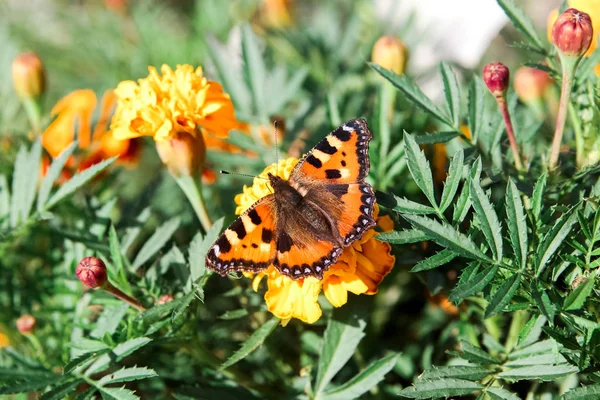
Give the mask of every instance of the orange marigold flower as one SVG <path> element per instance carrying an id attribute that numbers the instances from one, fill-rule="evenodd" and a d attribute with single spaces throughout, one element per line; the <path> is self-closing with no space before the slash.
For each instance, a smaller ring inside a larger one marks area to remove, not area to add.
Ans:
<path id="1" fill-rule="evenodd" d="M 322 312 L 318 302 L 319 295 L 322 291 L 327 300 L 335 307 L 340 307 L 348 301 L 348 293 L 371 295 L 377 293 L 378 286 L 394 266 L 395 258 L 391 253 L 391 245 L 374 239 L 379 233 L 374 229 L 370 229 L 364 236 L 347 247 L 337 261 L 324 275 L 322 280 L 312 277 L 296 280 L 282 275 L 272 266 L 254 276 L 252 286 L 257 291 L 263 278 L 267 278 L 267 288 L 265 299 L 269 311 L 282 320 L 283 325 L 287 324 L 293 317 L 312 324 L 321 317 Z M 267 176 L 268 172 L 288 180 L 293 167 L 299 162 L 294 158 L 287 158 L 267 167 L 253 182 L 252 186 L 244 188 L 243 193 L 236 196 L 235 201 L 237 205 L 236 213 L 241 214 L 259 199 L 272 192 Z M 379 209 L 376 204 L 375 217 L 379 228 L 384 231 L 393 231 L 393 222 L 389 216 L 378 216 Z"/>
<path id="2" fill-rule="evenodd" d="M 10 341 L 9 337 L 5 334 L 1 332 L 0 333 L 0 349 L 6 347 L 10 346 Z"/>

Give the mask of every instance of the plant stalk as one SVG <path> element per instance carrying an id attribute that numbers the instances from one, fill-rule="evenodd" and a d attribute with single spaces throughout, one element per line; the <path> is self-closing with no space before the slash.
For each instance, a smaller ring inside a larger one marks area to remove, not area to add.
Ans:
<path id="1" fill-rule="evenodd" d="M 565 127 L 570 98 L 573 82 L 574 74 L 580 59 L 569 58 L 561 56 L 562 72 L 562 78 L 561 93 L 555 131 L 549 159 L 548 168 L 551 171 L 557 168 L 561 144 Z"/>
<path id="2" fill-rule="evenodd" d="M 109 293 L 122 300 L 126 302 L 136 308 L 140 311 L 144 311 L 147 309 L 141 303 L 132 297 L 127 295 L 107 281 L 105 285 L 102 288 Z"/>
<path id="3" fill-rule="evenodd" d="M 188 199 L 192 206 L 202 226 L 206 232 L 211 228 L 212 222 L 207 212 L 204 198 L 202 192 L 199 179 L 195 179 L 191 176 L 187 175 L 182 175 L 184 176 L 175 177 L 176 181 Z"/>
<path id="4" fill-rule="evenodd" d="M 505 125 L 510 144 L 510 147 L 513 155 L 515 166 L 519 171 L 523 171 L 523 164 L 519 152 L 518 145 L 516 141 L 513 125 L 511 119 L 510 114 L 505 96 L 504 95 L 498 96 L 496 98 L 497 103 L 502 115 Z"/>

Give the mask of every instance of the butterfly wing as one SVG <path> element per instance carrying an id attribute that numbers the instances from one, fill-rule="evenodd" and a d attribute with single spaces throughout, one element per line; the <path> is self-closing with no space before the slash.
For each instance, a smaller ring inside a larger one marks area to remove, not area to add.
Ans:
<path id="1" fill-rule="evenodd" d="M 253 272 L 258 272 L 267 268 L 273 261 L 275 257 L 275 227 L 274 198 L 272 194 L 264 197 L 258 201 L 231 224 L 208 251 L 206 258 L 206 267 L 224 276 L 229 272 L 242 270 Z"/>

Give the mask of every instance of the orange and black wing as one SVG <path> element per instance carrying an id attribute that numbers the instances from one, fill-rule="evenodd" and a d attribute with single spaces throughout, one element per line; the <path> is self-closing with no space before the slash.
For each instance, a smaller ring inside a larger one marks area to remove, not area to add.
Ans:
<path id="1" fill-rule="evenodd" d="M 224 276 L 229 272 L 238 271 L 259 272 L 267 268 L 273 261 L 275 257 L 275 228 L 274 199 L 273 195 L 268 195 L 258 201 L 231 224 L 208 251 L 206 258 L 206 267 Z"/>

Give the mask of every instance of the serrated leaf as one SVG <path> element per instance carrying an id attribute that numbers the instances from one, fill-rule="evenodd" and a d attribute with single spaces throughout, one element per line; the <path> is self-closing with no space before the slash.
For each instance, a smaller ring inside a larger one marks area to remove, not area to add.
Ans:
<path id="1" fill-rule="evenodd" d="M 11 199 L 8 182 L 5 174 L 0 174 L 0 219 L 2 219 L 4 223 L 6 217 L 10 215 Z"/>
<path id="2" fill-rule="evenodd" d="M 58 191 L 54 193 L 45 205 L 43 210 L 49 210 L 62 200 L 70 195 L 102 172 L 113 163 L 115 162 L 118 157 L 114 157 L 95 164 L 74 176 L 60 187 Z"/>
<path id="3" fill-rule="evenodd" d="M 137 316 L 136 321 L 144 321 L 144 323 L 150 323 L 154 322 L 164 316 L 169 312 L 179 305 L 182 299 L 181 297 L 172 301 L 162 304 L 154 306 L 141 313 Z"/>
<path id="4" fill-rule="evenodd" d="M 63 368 L 63 373 L 65 376 L 77 368 L 89 362 L 94 358 L 107 352 L 111 349 L 103 349 L 103 350 L 88 352 L 81 355 L 69 361 Z"/>
<path id="5" fill-rule="evenodd" d="M 265 67 L 262 56 L 259 49 L 256 36 L 249 25 L 244 25 L 241 30 L 242 36 L 242 57 L 244 61 L 244 76 L 253 98 L 254 111 L 264 120 L 268 117 L 264 109 L 265 100 L 264 99 L 265 77 Z"/>
<path id="6" fill-rule="evenodd" d="M 449 112 L 450 117 L 455 127 L 459 126 L 460 112 L 460 88 L 455 74 L 451 67 L 446 62 L 441 62 L 440 69 L 444 86 L 444 92 Z"/>
<path id="7" fill-rule="evenodd" d="M 551 365 L 566 364 L 567 360 L 559 353 L 555 353 L 551 348 L 550 353 L 546 354 L 531 355 L 527 357 L 523 358 L 519 358 L 505 363 L 504 365 L 511 368 L 518 367 L 526 366 L 545 365 Z"/>
<path id="8" fill-rule="evenodd" d="M 129 304 L 125 302 L 122 302 L 115 306 L 106 306 L 103 310 L 95 325 L 94 329 L 90 333 L 90 337 L 101 339 L 106 334 L 113 334 L 117 329 L 121 321 L 127 312 Z"/>
<path id="9" fill-rule="evenodd" d="M 452 121 L 447 118 L 442 112 L 416 85 L 412 80 L 405 75 L 399 75 L 376 64 L 368 63 L 370 67 L 386 79 L 402 92 L 403 92 L 409 101 L 429 114 L 449 126 L 452 126 Z"/>
<path id="10" fill-rule="evenodd" d="M 445 249 L 428 258 L 417 263 L 411 270 L 411 272 L 419 272 L 433 269 L 444 265 L 451 261 L 459 255 L 449 249 Z"/>
<path id="11" fill-rule="evenodd" d="M 182 297 L 176 305 L 174 309 L 171 318 L 172 323 L 181 315 L 185 312 L 193 300 L 196 296 L 196 290 L 192 290 Z"/>
<path id="12" fill-rule="evenodd" d="M 459 396 L 466 395 L 483 388 L 484 387 L 480 383 L 467 380 L 455 379 L 439 379 L 441 380 L 427 381 L 421 381 L 413 384 L 413 386 L 406 388 L 399 392 L 400 396 L 417 399 L 446 398 L 453 396 Z"/>
<path id="13" fill-rule="evenodd" d="M 535 288 L 532 293 L 532 296 L 536 305 L 541 312 L 549 321 L 553 322 L 556 311 L 556 307 L 549 297 L 544 288 L 540 285 Z"/>
<path id="14" fill-rule="evenodd" d="M 20 147 L 15 160 L 12 180 L 11 193 L 12 191 L 11 202 L 10 223 L 11 227 L 16 227 L 18 223 L 22 220 L 22 215 L 21 208 L 26 195 L 28 182 L 27 177 L 28 161 L 29 161 L 27 149 L 23 146 Z"/>
<path id="15" fill-rule="evenodd" d="M 463 186 L 461 193 L 455 205 L 453 212 L 453 222 L 455 225 L 463 221 L 467 214 L 469 210 L 471 205 L 470 196 L 470 186 L 467 181 Z M 477 159 L 472 166 L 469 173 L 469 177 L 471 181 L 479 181 L 482 169 L 481 159 L 477 157 Z"/>
<path id="16" fill-rule="evenodd" d="M 527 231 L 527 227 L 523 205 L 517 188 L 513 181 L 509 178 L 506 191 L 505 199 L 507 219 L 508 230 L 517 265 L 524 269 L 527 264 L 528 240 Z"/>
<path id="17" fill-rule="evenodd" d="M 486 309 L 484 318 L 489 318 L 501 312 L 508 303 L 509 303 L 519 287 L 520 283 L 520 274 L 515 274 L 503 283 L 496 291 L 492 297 Z"/>
<path id="18" fill-rule="evenodd" d="M 7 386 L 0 388 L 0 394 L 10 394 L 25 393 L 37 391 L 45 388 L 49 386 L 61 384 L 64 381 L 70 377 L 63 377 L 56 375 L 50 376 L 33 380 L 29 380 L 25 382 L 20 381 L 16 383 L 12 383 Z"/>
<path id="19" fill-rule="evenodd" d="M 438 367 L 424 371 L 419 377 L 420 380 L 435 380 L 444 378 L 467 379 L 465 380 L 475 381 L 480 380 L 495 372 L 495 370 L 490 370 L 489 368 L 477 365 L 454 365 L 450 366 Z"/>
<path id="20" fill-rule="evenodd" d="M 517 30 L 524 34 L 537 50 L 543 51 L 544 46 L 531 20 L 520 8 L 516 6 L 512 0 L 497 0 L 497 2 L 511 21 Z"/>
<path id="21" fill-rule="evenodd" d="M 510 353 L 508 357 L 509 360 L 513 360 L 521 358 L 528 358 L 540 354 L 552 353 L 554 348 L 555 344 L 553 340 L 547 339 L 527 346 L 516 350 Z M 538 318 L 534 317 L 531 320 L 535 321 Z"/>
<path id="22" fill-rule="evenodd" d="M 547 174 L 542 174 L 538 179 L 534 187 L 532 198 L 532 210 L 533 216 L 536 221 L 540 219 L 541 212 L 543 204 L 543 197 L 545 190 L 547 182 Z"/>
<path id="23" fill-rule="evenodd" d="M 117 362 L 148 344 L 152 339 L 145 337 L 139 337 L 127 341 L 118 345 L 108 353 L 102 355 L 85 371 L 85 375 L 89 376 L 95 373 L 103 370 L 109 366 L 112 361 Z"/>
<path id="24" fill-rule="evenodd" d="M 365 335 L 364 331 L 367 323 L 355 313 L 347 312 L 340 317 L 337 313 L 330 319 L 325 333 L 321 355 L 319 359 L 314 391 L 316 397 L 320 396 L 332 379 L 353 355 L 360 341 Z"/>
<path id="25" fill-rule="evenodd" d="M 102 385 L 135 381 L 135 380 L 139 380 L 146 379 L 158 376 L 158 375 L 154 370 L 144 367 L 137 367 L 125 367 L 113 373 L 103 376 L 98 382 L 98 384 Z"/>
<path id="26" fill-rule="evenodd" d="M 459 304 L 466 298 L 476 294 L 483 290 L 492 281 L 498 270 L 498 265 L 494 265 L 476 274 L 473 278 L 459 284 L 451 293 L 449 297 L 449 301 Z"/>
<path id="27" fill-rule="evenodd" d="M 241 348 L 237 351 L 227 360 L 220 366 L 219 370 L 223 370 L 235 364 L 247 356 L 257 348 L 264 343 L 266 339 L 274 330 L 280 322 L 279 319 L 274 317 L 265 323 L 253 333 L 250 337 L 241 347 Z"/>
<path id="28" fill-rule="evenodd" d="M 542 240 L 538 248 L 536 260 L 537 260 L 537 270 L 536 275 L 540 276 L 550 260 L 555 254 L 558 248 L 562 245 L 564 240 L 570 232 L 577 219 L 577 212 L 578 206 L 574 206 L 557 220 L 555 224 Z"/>
<path id="29" fill-rule="evenodd" d="M 387 373 L 395 366 L 398 354 L 394 353 L 384 357 L 372 363 L 355 376 L 345 383 L 331 390 L 324 392 L 323 400 L 350 400 L 358 398 L 382 381 Z"/>
<path id="30" fill-rule="evenodd" d="M 223 227 L 224 218 L 221 218 L 212 224 L 212 226 L 203 238 L 199 233 L 196 235 L 190 244 L 189 251 L 190 275 L 192 282 L 195 282 L 206 273 L 205 260 L 206 255 L 210 247 L 217 239 Z"/>
<path id="31" fill-rule="evenodd" d="M 539 340 L 544 325 L 548 322 L 548 318 L 543 315 L 535 315 L 531 317 L 531 318 L 520 331 L 516 347 L 526 349 L 522 346 L 528 346 L 525 348 L 530 348 L 532 344 Z M 518 351 L 513 354 L 519 353 L 521 351 Z M 531 349 L 527 351 L 534 351 Z"/>
<path id="32" fill-rule="evenodd" d="M 470 195 L 471 201 L 477 214 L 480 225 L 494 258 L 497 262 L 501 262 L 503 255 L 502 228 L 497 215 L 488 197 L 483 191 L 483 190 L 477 181 L 470 181 Z"/>
<path id="33" fill-rule="evenodd" d="M 156 229 L 154 233 L 141 248 L 133 262 L 132 269 L 135 271 L 142 265 L 152 258 L 171 238 L 179 226 L 180 222 L 180 218 L 176 217 L 169 220 Z"/>
<path id="34" fill-rule="evenodd" d="M 46 202 L 50 195 L 54 183 L 59 177 L 67 161 L 77 147 L 77 142 L 72 142 L 69 146 L 62 151 L 58 157 L 53 160 L 42 181 L 38 192 L 37 205 L 37 210 L 42 211 Z"/>
<path id="35" fill-rule="evenodd" d="M 499 373 L 498 377 L 509 381 L 530 380 L 553 381 L 559 378 L 578 372 L 578 368 L 571 365 L 537 365 L 533 366 L 529 366 L 516 368 Z"/>
<path id="36" fill-rule="evenodd" d="M 426 217 L 411 215 L 402 215 L 415 228 L 423 232 L 438 244 L 451 250 L 467 258 L 489 262 L 492 260 L 481 252 L 475 243 L 467 236 L 457 231 L 451 226 L 447 225 Z"/>
<path id="37" fill-rule="evenodd" d="M 83 381 L 82 379 L 74 379 L 76 380 L 65 382 L 54 387 L 54 388 L 38 397 L 37 400 L 61 400 L 66 398 L 68 394 L 72 393 Z"/>
<path id="38" fill-rule="evenodd" d="M 122 255 L 118 237 L 114 225 L 111 224 L 109 231 L 109 247 L 111 258 L 111 262 L 108 266 L 110 274 L 114 280 L 115 285 L 126 293 L 131 293 L 131 288 L 127 280 L 125 268 L 124 269 Z"/>
<path id="39" fill-rule="evenodd" d="M 462 149 L 457 151 L 451 161 L 449 168 L 448 175 L 444 183 L 444 187 L 440 203 L 440 212 L 444 212 L 450 205 L 455 196 L 461 179 L 464 160 L 464 153 Z"/>
<path id="40" fill-rule="evenodd" d="M 232 320 L 242 318 L 248 315 L 249 314 L 247 309 L 237 309 L 239 310 L 228 311 L 218 317 L 219 319 L 228 320 Z"/>
<path id="41" fill-rule="evenodd" d="M 412 229 L 410 230 L 395 231 L 387 232 L 383 232 L 376 236 L 375 238 L 380 241 L 396 244 L 401 244 L 414 243 L 428 240 L 431 238 L 425 234 L 421 231 L 416 229 Z"/>
<path id="42" fill-rule="evenodd" d="M 559 398 L 562 400 L 597 400 L 600 396 L 600 384 L 593 384 L 595 385 L 590 385 L 576 388 L 572 389 L 565 393 Z"/>
<path id="43" fill-rule="evenodd" d="M 405 152 L 410 172 L 415 182 L 426 196 L 432 205 L 436 206 L 433 181 L 431 169 L 428 161 L 423 152 L 412 136 L 406 132 L 404 132 L 404 136 Z"/>
<path id="44" fill-rule="evenodd" d="M 584 305 L 587 299 L 591 294 L 595 284 L 596 275 L 598 274 L 596 269 L 591 275 L 572 292 L 568 295 L 564 302 L 563 306 L 563 310 L 568 311 L 581 309 Z"/>
<path id="45" fill-rule="evenodd" d="M 471 135 L 473 141 L 477 141 L 483 126 L 484 102 L 484 97 L 485 91 L 480 76 L 474 76 L 469 87 L 468 102 L 468 124 Z"/>
<path id="46" fill-rule="evenodd" d="M 97 390 L 95 387 L 92 387 L 78 394 L 73 400 L 92 400 L 93 397 Z"/>
<path id="47" fill-rule="evenodd" d="M 454 131 L 450 131 L 446 132 L 441 132 L 425 134 L 414 135 L 415 142 L 420 145 L 431 144 L 445 143 L 459 136 L 461 133 Z"/>
<path id="48" fill-rule="evenodd" d="M 435 213 L 435 209 L 429 206 L 428 206 L 408 200 L 408 199 L 395 196 L 396 204 L 393 210 L 398 212 L 412 214 L 430 214 Z"/>
<path id="49" fill-rule="evenodd" d="M 20 186 L 23 190 L 20 207 L 21 217 L 24 222 L 29 216 L 35 199 L 39 177 L 40 166 L 42 151 L 41 140 L 37 139 L 34 143 L 29 152 L 27 159 L 27 170 L 22 173 L 26 180 Z"/>
<path id="50" fill-rule="evenodd" d="M 466 360 L 479 364 L 498 364 L 498 360 L 492 356 L 482 349 L 473 345 L 468 342 L 461 340 L 461 350 L 460 357 Z"/>
<path id="51" fill-rule="evenodd" d="M 120 388 L 116 388 L 96 387 L 101 395 L 103 400 L 138 400 L 139 398 L 134 392 L 124 387 Z"/>
<path id="52" fill-rule="evenodd" d="M 504 388 L 496 387 L 491 387 L 487 389 L 486 388 L 485 393 L 487 393 L 491 400 L 521 400 L 520 397 Z"/>

